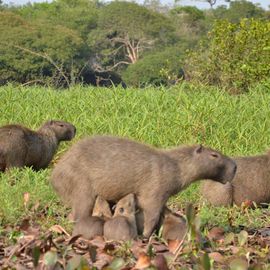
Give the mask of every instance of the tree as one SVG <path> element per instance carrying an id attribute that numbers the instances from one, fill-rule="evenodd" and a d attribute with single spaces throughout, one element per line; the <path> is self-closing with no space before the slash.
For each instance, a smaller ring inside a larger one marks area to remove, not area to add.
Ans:
<path id="1" fill-rule="evenodd" d="M 97 29 L 93 31 L 89 34 L 89 45 L 91 46 L 92 50 L 97 52 L 96 58 L 91 61 L 95 69 L 113 69 L 119 66 L 132 64 L 136 63 L 144 52 L 151 49 L 156 45 L 162 46 L 171 42 L 174 37 L 174 29 L 169 19 L 163 15 L 149 10 L 146 8 L 137 4 L 129 2 L 112 2 L 101 9 L 99 16 Z"/>
<path id="2" fill-rule="evenodd" d="M 60 25 L 47 25 L 45 29 L 43 24 L 31 24 L 18 15 L 10 12 L 0 12 L 0 67 L 1 71 L 0 80 L 0 85 L 11 81 L 15 81 L 23 83 L 38 82 L 44 84 L 50 83 L 56 86 L 69 86 L 73 79 L 73 74 L 78 73 L 80 68 L 80 64 L 78 60 L 80 57 L 80 52 L 83 46 L 82 39 L 75 31 Z"/>
<path id="3" fill-rule="evenodd" d="M 98 9 L 97 5 L 94 1 L 82 0 L 57 0 L 50 3 L 38 3 L 28 4 L 15 11 L 20 15 L 26 20 L 32 23 L 37 22 L 52 25 L 61 25 L 71 29 L 75 30 L 80 34 L 82 38 L 86 40 L 87 36 L 91 30 L 96 28 L 97 24 L 98 14 Z"/>
<path id="4" fill-rule="evenodd" d="M 230 22 L 237 23 L 243 18 L 263 18 L 265 15 L 265 11 L 258 5 L 254 4 L 251 2 L 243 0 L 240 0 L 236 1 L 231 1 L 230 4 L 229 9 L 224 6 L 219 7 L 215 10 L 213 11 L 214 15 L 217 19 L 226 19 L 230 21 Z"/>

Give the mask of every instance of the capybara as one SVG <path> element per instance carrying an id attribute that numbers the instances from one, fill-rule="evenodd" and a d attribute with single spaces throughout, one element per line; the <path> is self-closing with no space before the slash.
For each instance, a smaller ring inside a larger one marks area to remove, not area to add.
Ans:
<path id="1" fill-rule="evenodd" d="M 73 235 L 77 235 L 79 234 L 83 236 L 85 238 L 90 239 L 96 236 L 103 236 L 103 230 L 104 222 L 109 219 L 112 218 L 112 214 L 108 202 L 99 196 L 98 196 L 95 203 L 93 211 L 92 216 L 85 217 L 82 219 L 78 220 L 75 224 L 73 231 Z"/>
<path id="2" fill-rule="evenodd" d="M 113 218 L 105 222 L 104 227 L 104 238 L 107 240 L 126 241 L 134 239 L 137 237 L 137 230 L 135 214 L 136 210 L 136 205 L 135 198 L 134 194 L 129 194 L 117 202 Z"/>
<path id="3" fill-rule="evenodd" d="M 71 234 L 76 235 L 82 235 L 82 237 L 87 239 L 91 239 L 96 236 L 103 236 L 104 219 L 101 218 L 96 216 L 87 216 L 89 217 L 85 217 L 77 221 L 74 226 L 73 233 Z"/>
<path id="4" fill-rule="evenodd" d="M 99 196 L 97 196 L 94 208 L 92 214 L 92 216 L 95 216 L 100 217 L 105 220 L 112 218 L 112 214 L 109 203 L 101 197 Z"/>
<path id="5" fill-rule="evenodd" d="M 187 227 L 186 220 L 181 216 L 174 213 L 169 209 L 165 206 L 163 213 L 164 217 L 163 218 L 162 227 L 163 225 L 162 234 L 162 238 L 166 240 L 166 241 L 171 240 L 183 240 L 185 236 L 187 231 Z"/>
<path id="6" fill-rule="evenodd" d="M 109 202 L 112 201 L 116 202 L 128 194 L 133 193 L 137 199 L 137 206 L 143 210 L 144 218 L 144 236 L 148 238 L 151 234 L 157 223 L 160 217 L 160 213 L 169 197 L 177 193 L 185 188 L 193 182 L 202 179 L 212 179 L 224 183 L 232 179 L 236 170 L 236 164 L 231 159 L 212 149 L 204 147 L 200 145 L 190 146 L 182 146 L 172 149 L 158 149 L 124 138 L 109 136 L 96 136 L 83 139 L 74 144 L 62 157 L 56 165 L 52 173 L 51 180 L 53 186 L 58 193 L 65 201 L 71 205 L 73 214 L 75 220 L 88 216 L 93 208 L 96 196 L 99 195 Z"/>
<path id="7" fill-rule="evenodd" d="M 12 167 L 22 167 L 26 166 L 28 167 L 32 166 L 34 170 L 44 169 L 48 166 L 54 155 L 60 142 L 71 140 L 75 135 L 76 131 L 75 127 L 71 124 L 63 121 L 51 120 L 42 125 L 37 131 L 30 130 L 29 128 L 19 125 L 8 125 L 0 127 L 0 170 L 3 172 Z"/>
<path id="8" fill-rule="evenodd" d="M 202 195 L 211 203 L 214 205 L 230 205 L 234 203 L 237 205 L 241 205 L 244 201 L 253 201 L 258 204 L 265 203 L 270 203 L 270 150 L 268 152 L 262 155 L 251 156 L 243 157 L 238 157 L 234 158 L 237 165 L 237 171 L 233 180 L 225 185 L 220 184 L 210 180 L 202 182 L 201 191 Z"/>

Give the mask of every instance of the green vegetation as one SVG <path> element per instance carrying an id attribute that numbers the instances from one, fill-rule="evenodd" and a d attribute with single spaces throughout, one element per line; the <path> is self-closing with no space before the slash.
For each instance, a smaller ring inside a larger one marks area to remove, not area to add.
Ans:
<path id="1" fill-rule="evenodd" d="M 209 84 L 238 92 L 245 92 L 249 85 L 259 83 L 269 76 L 269 11 L 265 10 L 249 1 L 242 0 L 230 1 L 229 6 L 218 6 L 214 9 L 204 10 L 189 6 L 185 7 L 181 6 L 181 1 L 170 8 L 161 4 L 158 0 L 146 0 L 143 5 L 124 1 L 105 2 L 81 0 L 55 0 L 49 3 L 35 3 L 16 7 L 12 6 L 0 5 L 0 86 L 11 82 L 26 85 L 39 85 L 57 88 L 69 88 L 79 83 L 98 86 L 126 85 L 122 82 L 121 77 L 125 79 L 128 87 L 133 87 L 149 85 L 160 85 L 177 84 L 182 82 L 179 78 L 179 69 L 187 74 L 186 78 L 195 82 L 203 81 Z M 210 6 L 214 5 L 216 1 L 209 0 Z M 184 67 L 184 59 L 189 65 Z M 191 56 L 186 50 L 192 51 Z"/>
<path id="2" fill-rule="evenodd" d="M 213 29 L 209 34 L 207 41 L 203 44 L 201 44 L 200 48 L 197 52 L 193 52 L 187 62 L 187 68 L 190 76 L 194 79 L 207 84 L 216 85 L 230 89 L 235 92 L 248 91 L 248 87 L 253 85 L 268 78 L 270 74 L 270 22 L 251 19 L 242 19 L 238 25 L 227 21 L 220 21 L 216 23 Z"/>
<path id="3" fill-rule="evenodd" d="M 72 122 L 76 125 L 78 133 L 74 141 L 62 144 L 54 160 L 56 162 L 64 151 L 76 140 L 86 135 L 101 134 L 110 134 L 129 137 L 159 147 L 171 147 L 181 144 L 201 143 L 218 149 L 229 155 L 246 155 L 264 152 L 270 145 L 269 131 L 270 127 L 269 119 L 265 116 L 269 114 L 270 83 L 253 88 L 249 93 L 238 96 L 232 96 L 218 89 L 203 87 L 198 88 L 185 83 L 180 86 L 168 89 L 162 88 L 131 89 L 125 90 L 118 88 L 109 89 L 103 88 L 85 88 L 78 86 L 69 90 L 59 91 L 35 87 L 31 88 L 15 87 L 11 85 L 0 88 L 0 125 L 8 123 L 20 123 L 35 129 L 44 121 L 50 119 L 61 119 Z M 47 227 L 53 223 L 67 224 L 64 217 L 68 212 L 50 187 L 48 179 L 52 168 L 38 172 L 34 172 L 30 169 L 14 170 L 0 176 L 0 209 L 1 225 L 15 223 L 28 215 L 35 213 L 38 221 Z M 269 223 L 269 218 L 263 219 L 261 215 L 263 210 L 250 211 L 248 218 L 242 214 L 241 209 L 219 208 L 213 208 L 206 205 L 200 198 L 198 194 L 198 187 L 196 183 L 171 201 L 179 206 L 184 207 L 187 202 L 195 202 L 199 207 L 203 223 L 208 225 L 219 224 L 228 227 L 228 217 L 233 210 L 234 225 L 249 225 L 254 228 Z M 30 200 L 24 205 L 24 193 L 30 193 Z"/>

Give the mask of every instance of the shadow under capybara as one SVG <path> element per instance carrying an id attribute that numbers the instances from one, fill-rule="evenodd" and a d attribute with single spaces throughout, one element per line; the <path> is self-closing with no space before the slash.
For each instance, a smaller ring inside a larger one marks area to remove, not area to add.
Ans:
<path id="1" fill-rule="evenodd" d="M 80 218 L 87 217 L 93 208 L 96 196 L 99 195 L 109 202 L 112 201 L 116 202 L 128 194 L 132 193 L 136 196 L 138 203 L 138 207 L 143 210 L 144 218 L 144 236 L 148 238 L 151 234 L 157 223 L 160 217 L 160 214 L 166 202 L 170 196 L 176 194 L 185 188 L 193 182 L 202 179 L 211 179 L 222 182 L 230 181 L 234 176 L 236 169 L 236 164 L 231 159 L 212 149 L 204 147 L 200 145 L 190 146 L 182 146 L 172 149 L 158 149 L 124 138 L 109 136 L 96 136 L 83 139 L 74 144 L 62 157 L 56 165 L 52 173 L 51 179 L 51 183 L 62 199 L 71 205 L 73 214 L 75 220 Z"/>
<path id="2" fill-rule="evenodd" d="M 70 141 L 75 135 L 76 129 L 72 124 L 62 121 L 52 120 L 45 123 L 36 131 L 30 130 L 29 128 L 19 125 L 8 125 L 0 127 L 0 171 L 4 172 L 6 170 L 12 167 L 31 167 L 35 170 L 43 169 L 47 167 L 52 159 L 61 141 Z"/>
<path id="3" fill-rule="evenodd" d="M 90 239 L 96 236 L 103 236 L 104 223 L 111 218 L 112 218 L 112 214 L 110 208 L 109 203 L 105 200 L 99 196 L 98 196 L 95 202 L 95 203 L 92 215 L 79 220 L 75 223 L 73 231 L 73 235 L 79 235 L 79 233 L 83 237 L 87 239 Z"/>
<path id="4" fill-rule="evenodd" d="M 135 198 L 134 194 L 130 194 L 121 199 L 120 199 L 116 205 L 114 214 L 112 219 L 105 222 L 104 227 L 104 238 L 107 240 L 126 241 L 135 239 L 137 236 L 137 230 L 135 214 L 136 212 L 136 205 Z"/>
<path id="5" fill-rule="evenodd" d="M 231 182 L 224 185 L 214 182 L 210 180 L 204 181 L 201 185 L 201 192 L 204 197 L 212 204 L 217 206 L 226 205 L 232 205 L 234 202 L 236 205 L 240 205 L 246 201 L 253 201 L 258 204 L 265 203 L 270 203 L 270 150 L 268 152 L 262 155 L 251 156 L 243 157 L 238 157 L 234 158 L 237 165 L 237 170 L 235 176 Z"/>

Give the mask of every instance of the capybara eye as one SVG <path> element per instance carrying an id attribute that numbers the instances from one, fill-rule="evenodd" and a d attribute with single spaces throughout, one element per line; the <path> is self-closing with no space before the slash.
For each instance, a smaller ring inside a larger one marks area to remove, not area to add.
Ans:
<path id="1" fill-rule="evenodd" d="M 119 213 L 122 213 L 120 214 L 124 213 L 124 208 L 119 208 Z"/>
<path id="2" fill-rule="evenodd" d="M 211 156 L 215 158 L 218 158 L 218 154 L 214 153 L 211 153 Z"/>
<path id="3" fill-rule="evenodd" d="M 64 127 L 64 125 L 63 124 L 59 124 L 60 127 Z"/>

